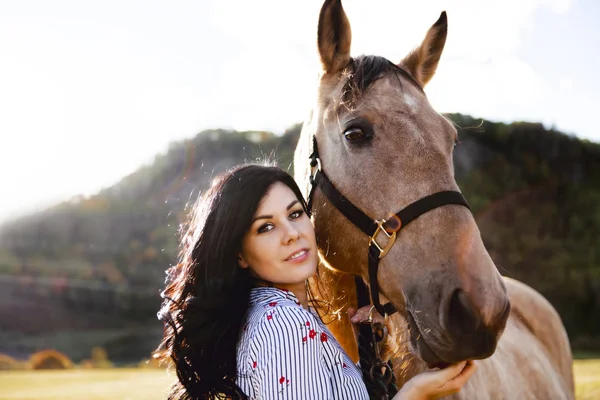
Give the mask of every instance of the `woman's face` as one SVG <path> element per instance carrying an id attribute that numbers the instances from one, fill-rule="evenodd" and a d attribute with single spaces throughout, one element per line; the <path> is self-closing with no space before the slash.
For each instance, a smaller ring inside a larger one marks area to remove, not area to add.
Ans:
<path id="1" fill-rule="evenodd" d="M 249 268 L 260 278 L 269 282 L 286 285 L 302 283 L 315 273 L 318 261 L 315 234 L 312 224 L 293 191 L 283 183 L 278 182 L 272 185 L 260 202 L 249 230 L 245 235 L 242 242 L 242 250 L 240 256 L 240 267 Z"/>

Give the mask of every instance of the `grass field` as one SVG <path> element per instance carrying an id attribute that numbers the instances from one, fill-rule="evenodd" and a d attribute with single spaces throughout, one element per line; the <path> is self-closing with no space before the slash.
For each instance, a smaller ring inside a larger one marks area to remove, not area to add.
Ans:
<path id="1" fill-rule="evenodd" d="M 90 400 L 110 399 L 121 400 L 165 400 L 166 389 L 172 380 L 164 370 L 140 369 L 109 369 L 105 370 L 36 371 L 32 372 L 16 371 L 0 371 L 0 400 L 38 400 L 55 399 L 68 400 L 84 398 Z M 576 379 L 577 400 L 595 400 L 600 399 L 600 359 L 575 360 L 574 368 Z"/>
<path id="2" fill-rule="evenodd" d="M 574 361 L 574 369 L 577 400 L 596 400 L 600 399 L 600 359 L 584 359 Z"/>
<path id="3" fill-rule="evenodd" d="M 41 400 L 52 399 L 71 400 L 80 399 L 99 400 L 103 399 L 128 400 L 164 400 L 166 396 L 166 390 L 172 380 L 164 370 L 154 369 L 133 369 L 114 368 L 116 369 L 96 370 L 41 371 L 0 371 L 0 400 Z"/>

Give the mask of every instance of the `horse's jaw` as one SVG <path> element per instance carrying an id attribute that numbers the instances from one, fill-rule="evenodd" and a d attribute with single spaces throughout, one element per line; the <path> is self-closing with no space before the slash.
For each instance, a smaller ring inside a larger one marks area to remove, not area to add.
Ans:
<path id="1" fill-rule="evenodd" d="M 450 365 L 461 361 L 486 359 L 493 355 L 504 329 L 500 333 L 485 331 L 481 331 L 482 339 L 489 344 L 486 351 L 471 353 L 468 348 L 466 352 L 464 348 L 454 346 L 465 346 L 465 342 L 461 344 L 448 342 L 443 346 L 437 343 L 432 337 L 431 333 L 432 329 L 441 329 L 441 327 L 429 327 L 422 322 L 409 310 L 403 310 L 402 315 L 405 329 L 400 336 L 408 351 L 425 364 L 429 368 L 444 368 Z M 441 336 L 445 336 L 442 332 Z"/>
<path id="2" fill-rule="evenodd" d="M 407 326 L 408 330 L 409 346 L 410 351 L 426 364 L 428 368 L 444 368 L 452 364 L 443 360 L 437 354 L 429 345 L 426 340 L 424 335 L 415 320 L 411 312 L 407 310 L 406 315 Z"/>

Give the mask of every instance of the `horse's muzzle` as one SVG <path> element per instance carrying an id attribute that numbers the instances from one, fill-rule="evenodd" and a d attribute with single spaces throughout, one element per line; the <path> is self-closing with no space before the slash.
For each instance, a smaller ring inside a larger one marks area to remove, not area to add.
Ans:
<path id="1" fill-rule="evenodd" d="M 483 359 L 487 358 L 494 353 L 499 339 L 503 331 L 510 312 L 510 303 L 507 298 L 495 316 L 485 323 L 468 299 L 459 289 L 452 294 L 447 309 L 447 314 L 441 317 L 441 325 L 437 327 L 432 326 L 422 329 L 426 324 L 417 322 L 411 312 L 407 312 L 407 319 L 410 335 L 410 340 L 413 350 L 431 367 L 443 367 L 450 364 L 466 360 Z M 445 340 L 428 340 L 431 336 L 430 331 L 434 329 L 441 329 L 443 332 L 437 336 Z"/>

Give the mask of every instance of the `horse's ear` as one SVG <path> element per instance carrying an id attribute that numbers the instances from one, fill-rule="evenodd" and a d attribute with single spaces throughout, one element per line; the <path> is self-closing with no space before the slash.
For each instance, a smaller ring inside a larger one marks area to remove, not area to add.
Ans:
<path id="1" fill-rule="evenodd" d="M 350 61 L 351 33 L 350 24 L 341 4 L 341 0 L 326 0 L 323 5 L 320 12 L 318 27 L 318 48 L 323 68 L 326 73 L 336 73 L 345 68 Z"/>
<path id="2" fill-rule="evenodd" d="M 424 87 L 434 75 L 446 41 L 447 31 L 447 16 L 444 10 L 437 21 L 428 31 L 425 38 L 419 47 L 415 49 L 404 58 L 399 64 L 412 73 L 413 77 Z"/>

